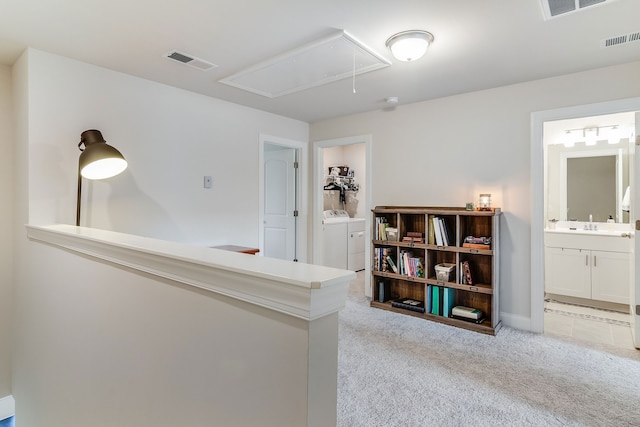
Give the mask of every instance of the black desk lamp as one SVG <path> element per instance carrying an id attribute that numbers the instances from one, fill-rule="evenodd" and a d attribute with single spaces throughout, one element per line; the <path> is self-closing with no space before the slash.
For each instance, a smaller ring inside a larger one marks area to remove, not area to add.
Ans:
<path id="1" fill-rule="evenodd" d="M 80 226 L 81 196 L 81 191 L 82 177 L 93 180 L 109 178 L 119 174 L 127 168 L 127 163 L 122 154 L 116 149 L 106 143 L 100 131 L 96 130 L 86 130 L 81 135 L 81 140 L 78 147 L 82 153 L 79 158 L 77 206 L 76 226 Z"/>

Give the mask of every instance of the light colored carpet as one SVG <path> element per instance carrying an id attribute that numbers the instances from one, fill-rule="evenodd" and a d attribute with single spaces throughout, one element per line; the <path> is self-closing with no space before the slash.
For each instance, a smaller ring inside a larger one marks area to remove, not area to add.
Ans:
<path id="1" fill-rule="evenodd" d="M 576 342 L 561 341 L 551 337 L 524 332 L 505 327 L 494 337 L 369 307 L 368 301 L 358 289 L 351 289 L 345 309 L 339 313 L 338 427 L 375 426 L 640 426 L 640 351 L 609 348 L 587 348 Z"/>

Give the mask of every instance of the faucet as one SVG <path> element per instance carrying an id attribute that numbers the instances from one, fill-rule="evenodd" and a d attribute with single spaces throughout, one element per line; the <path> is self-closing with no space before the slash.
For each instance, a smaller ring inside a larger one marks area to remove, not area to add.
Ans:
<path id="1" fill-rule="evenodd" d="M 594 224 L 593 222 L 593 218 L 592 214 L 589 214 L 589 223 L 585 222 L 584 226 L 584 230 L 592 230 L 597 231 L 598 229 L 597 224 Z"/>

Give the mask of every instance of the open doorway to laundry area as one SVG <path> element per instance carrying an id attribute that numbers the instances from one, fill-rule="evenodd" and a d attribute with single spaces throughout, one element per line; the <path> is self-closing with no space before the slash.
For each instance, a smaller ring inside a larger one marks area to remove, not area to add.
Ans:
<path id="1" fill-rule="evenodd" d="M 369 273 L 370 269 L 370 242 L 371 178 L 371 135 L 360 136 L 320 141 L 314 142 L 313 217 L 313 263 L 327 266 L 355 271 L 365 271 L 365 295 L 371 296 Z"/>
<path id="2" fill-rule="evenodd" d="M 260 185 L 259 246 L 262 256 L 294 261 L 306 262 L 306 247 L 307 243 L 306 234 L 307 221 L 306 204 L 306 191 L 307 150 L 305 143 L 270 136 L 260 135 Z"/>
<path id="3" fill-rule="evenodd" d="M 630 348 L 639 346 L 637 307 L 640 291 L 635 272 L 638 261 L 634 229 L 638 200 L 636 140 L 640 102 L 638 98 L 545 111 L 532 114 L 532 230 L 531 312 L 532 330 L 600 345 Z M 581 188 L 590 179 L 591 184 Z"/>

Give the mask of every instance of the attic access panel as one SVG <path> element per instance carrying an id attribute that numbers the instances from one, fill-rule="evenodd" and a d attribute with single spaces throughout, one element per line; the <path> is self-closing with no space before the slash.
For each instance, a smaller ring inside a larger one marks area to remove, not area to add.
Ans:
<path id="1" fill-rule="evenodd" d="M 389 66 L 390 62 L 359 42 L 343 30 L 337 33 L 257 64 L 218 81 L 222 83 L 267 97 L 273 98 L 300 91 Z"/>

